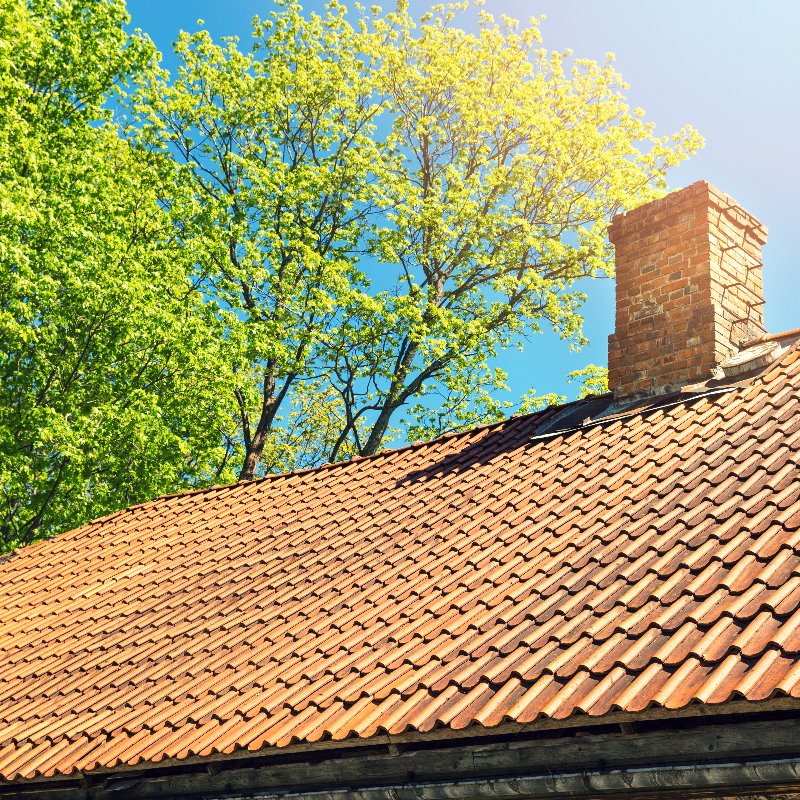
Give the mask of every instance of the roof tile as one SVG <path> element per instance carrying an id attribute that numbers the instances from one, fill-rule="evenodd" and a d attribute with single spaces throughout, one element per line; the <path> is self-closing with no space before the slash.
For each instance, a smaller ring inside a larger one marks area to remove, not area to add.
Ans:
<path id="1" fill-rule="evenodd" d="M 800 352 L 797 345 L 760 376 L 728 392 L 647 408 L 533 440 L 553 410 L 351 462 L 155 500 L 15 553 L 0 565 L 0 774 L 6 780 L 220 753 L 402 732 L 519 723 L 625 711 L 766 699 L 778 693 L 800 696 Z"/>

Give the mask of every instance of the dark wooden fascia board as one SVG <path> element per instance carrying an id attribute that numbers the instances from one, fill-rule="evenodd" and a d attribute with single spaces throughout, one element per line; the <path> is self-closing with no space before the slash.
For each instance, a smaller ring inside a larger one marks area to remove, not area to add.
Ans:
<path id="1" fill-rule="evenodd" d="M 713 776 L 713 765 L 800 759 L 800 714 L 784 715 L 750 721 L 733 717 L 726 721 L 664 726 L 654 722 L 605 728 L 544 737 L 477 738 L 472 740 L 382 745 L 345 751 L 322 750 L 229 762 L 210 762 L 101 775 L 86 775 L 82 780 L 0 785 L 0 798 L 35 800 L 92 800 L 164 798 L 232 798 L 294 795 L 299 793 L 331 794 L 331 800 L 345 800 L 346 792 L 379 792 L 391 787 L 418 787 L 467 782 L 484 786 L 524 779 L 534 782 L 544 776 L 601 775 L 630 770 L 660 771 L 669 776 L 679 766 L 682 781 L 696 767 Z M 684 796 L 690 787 L 682 786 Z"/>
<path id="2" fill-rule="evenodd" d="M 613 712 L 595 717 L 579 713 L 560 720 L 543 718 L 528 724 L 506 723 L 488 728 L 473 726 L 458 730 L 442 727 L 423 733 L 412 731 L 402 734 L 376 734 L 365 739 L 323 740 L 311 744 L 298 743 L 279 748 L 267 748 L 258 752 L 240 750 L 227 755 L 191 756 L 181 759 L 164 759 L 152 768 L 183 768 L 193 765 L 214 769 L 227 769 L 238 761 L 249 762 L 258 757 L 272 758 L 303 757 L 309 754 L 336 757 L 336 753 L 363 749 L 366 755 L 378 747 L 423 747 L 445 743 L 453 746 L 482 739 L 501 741 L 515 737 L 564 734 L 571 737 L 575 731 L 587 732 L 612 727 L 636 726 L 643 722 L 688 723 L 699 720 L 724 722 L 738 716 L 742 722 L 748 719 L 757 720 L 765 715 L 784 712 L 800 714 L 800 698 L 781 697 L 762 701 L 732 701 L 717 705 L 697 703 L 678 710 L 657 707 L 637 712 Z M 148 766 L 140 764 L 132 767 L 123 765 L 113 768 L 97 768 L 91 775 L 117 775 L 128 770 L 138 774 Z"/>

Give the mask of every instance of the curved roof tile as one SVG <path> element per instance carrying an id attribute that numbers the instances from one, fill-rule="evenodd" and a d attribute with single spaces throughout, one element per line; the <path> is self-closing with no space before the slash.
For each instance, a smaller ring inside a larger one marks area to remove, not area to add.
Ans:
<path id="1" fill-rule="evenodd" d="M 683 398 L 556 431 L 559 420 L 582 418 L 581 409 L 551 410 L 344 464 L 163 498 L 123 511 L 17 553 L 0 564 L 0 775 L 7 780 L 333 739 L 483 726 L 629 711 L 800 695 L 800 351 L 796 346 L 758 377 L 727 392 Z M 590 417 L 599 404 L 585 400 Z"/>

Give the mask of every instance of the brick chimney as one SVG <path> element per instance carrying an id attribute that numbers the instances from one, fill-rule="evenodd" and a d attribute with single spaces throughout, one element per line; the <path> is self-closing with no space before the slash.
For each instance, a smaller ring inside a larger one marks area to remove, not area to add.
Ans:
<path id="1" fill-rule="evenodd" d="M 714 367 L 740 349 L 740 345 L 764 333 L 761 247 L 766 243 L 767 229 L 732 199 L 702 180 L 689 186 L 614 218 L 608 234 L 616 249 L 616 327 L 609 339 L 609 384 L 617 399 L 666 393 L 692 383 L 708 380 Z"/>

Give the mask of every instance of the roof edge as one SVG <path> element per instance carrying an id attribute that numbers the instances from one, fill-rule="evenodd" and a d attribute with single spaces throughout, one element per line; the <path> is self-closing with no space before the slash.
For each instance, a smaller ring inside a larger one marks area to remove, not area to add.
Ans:
<path id="1" fill-rule="evenodd" d="M 777 712 L 800 712 L 800 698 L 776 697 L 758 701 L 734 700 L 711 705 L 696 701 L 680 709 L 655 707 L 636 712 L 617 711 L 594 717 L 580 711 L 560 720 L 543 717 L 531 723 L 502 723 L 492 727 L 475 724 L 456 730 L 446 727 L 439 727 L 427 732 L 408 732 L 401 734 L 378 733 L 365 738 L 351 737 L 340 740 L 326 739 L 310 743 L 297 743 L 280 747 L 270 746 L 254 751 L 242 748 L 228 754 L 197 755 L 97 768 L 89 770 L 7 781 L 0 778 L 0 789 L 5 787 L 48 784 L 79 777 L 139 774 L 145 771 L 158 771 L 203 764 L 212 770 L 214 765 L 229 765 L 270 756 L 301 756 L 305 754 L 333 754 L 338 751 L 367 749 L 378 746 L 391 747 L 451 742 L 455 745 L 477 739 L 486 741 L 501 740 L 510 736 L 576 731 L 613 725 L 624 726 L 645 722 L 669 721 L 673 722 L 703 719 L 710 722 L 733 715 L 753 716 Z"/>
<path id="2" fill-rule="evenodd" d="M 554 412 L 597 398 L 602 395 L 591 395 L 568 403 L 550 405 L 540 410 L 524 414 L 515 414 L 500 421 L 481 424 L 464 430 L 448 432 L 429 440 L 417 441 L 394 448 L 385 448 L 373 454 L 355 457 L 345 460 L 321 464 L 317 466 L 276 473 L 272 473 L 248 480 L 239 481 L 229 484 L 219 484 L 160 495 L 148 500 L 118 509 L 102 516 L 89 520 L 76 528 L 65 531 L 62 533 L 81 532 L 90 527 L 105 523 L 120 515 L 140 509 L 163 501 L 222 491 L 231 491 L 239 487 L 251 486 L 275 480 L 317 472 L 346 467 L 387 457 L 448 441 L 454 438 L 469 436 L 509 424 L 510 421 L 528 419 Z M 46 539 L 24 546 L 27 548 L 50 540 Z M 10 555 L 22 548 L 18 548 L 2 555 Z"/>

